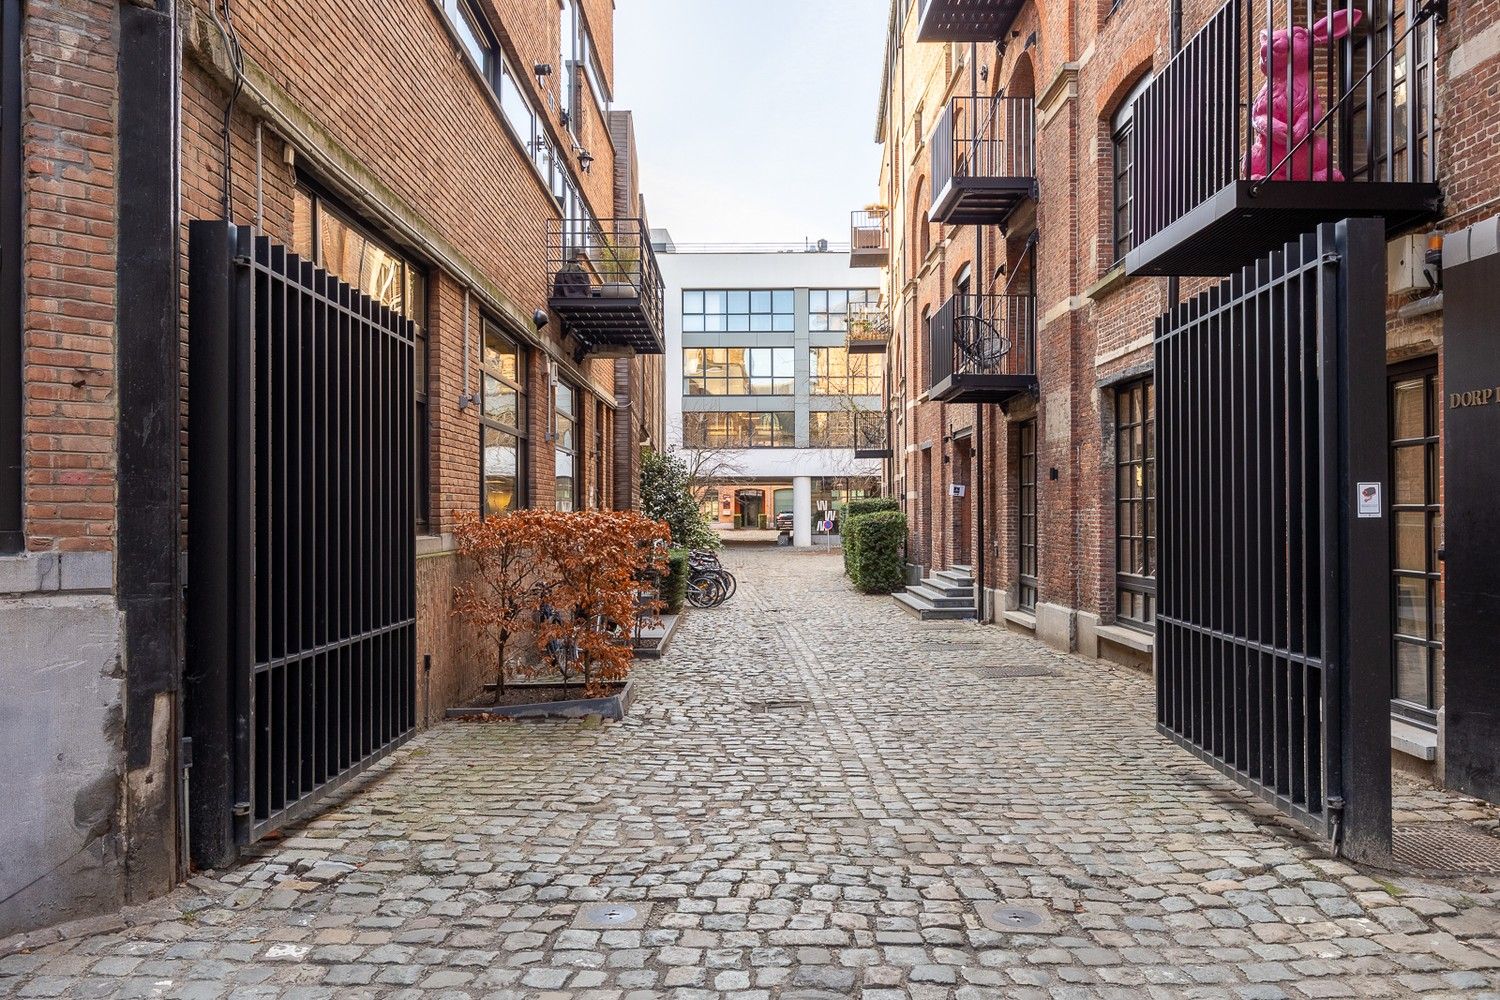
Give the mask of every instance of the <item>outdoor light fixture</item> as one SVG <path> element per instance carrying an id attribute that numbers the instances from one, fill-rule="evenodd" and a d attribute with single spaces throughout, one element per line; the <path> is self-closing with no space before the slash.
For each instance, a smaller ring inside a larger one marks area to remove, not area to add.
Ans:
<path id="1" fill-rule="evenodd" d="M 549 321 L 549 316 L 546 310 L 539 308 L 535 310 L 532 318 L 535 328 L 539 331 L 545 327 Z"/>
<path id="2" fill-rule="evenodd" d="M 553 71 L 551 64 L 543 62 L 536 62 L 533 67 L 534 74 L 540 79 L 551 75 Z"/>
<path id="3" fill-rule="evenodd" d="M 585 149 L 579 152 L 579 159 L 580 167 L 585 174 L 589 173 L 595 158 L 592 153 Z"/>

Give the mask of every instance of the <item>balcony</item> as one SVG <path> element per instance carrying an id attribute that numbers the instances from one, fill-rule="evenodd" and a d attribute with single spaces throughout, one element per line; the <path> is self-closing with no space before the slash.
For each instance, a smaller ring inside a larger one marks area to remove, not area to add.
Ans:
<path id="1" fill-rule="evenodd" d="M 996 42 L 1003 38 L 1014 22 L 1024 4 L 1024 0 L 920 0 L 919 7 L 917 41 L 922 42 Z"/>
<path id="2" fill-rule="evenodd" d="M 887 459 L 893 456 L 885 413 L 870 411 L 862 411 L 856 414 L 853 426 L 854 432 L 854 458 L 859 459 Z"/>
<path id="3" fill-rule="evenodd" d="M 1035 297 L 1030 294 L 1007 294 L 993 295 L 959 294 L 948 300 L 931 319 L 929 333 L 930 399 L 953 403 L 1006 403 L 1023 394 L 1036 394 L 1038 386 L 1035 363 Z"/>
<path id="4" fill-rule="evenodd" d="M 849 307 L 846 324 L 846 350 L 852 354 L 885 353 L 888 349 L 891 327 L 887 308 L 882 304 L 866 304 Z"/>
<path id="5" fill-rule="evenodd" d="M 864 210 L 851 213 L 851 239 L 850 266 L 856 268 L 878 268 L 888 265 L 890 254 L 890 234 L 887 212 Z"/>
<path id="6" fill-rule="evenodd" d="M 1432 94 L 1437 4 L 1390 2 L 1333 7 L 1329 20 L 1313 16 L 1325 6 L 1251 0 L 1229 0 L 1135 101 L 1130 140 L 1130 247 L 1125 259 L 1128 273 L 1142 275 L 1227 275 L 1322 223 L 1350 217 L 1381 217 L 1392 234 L 1438 217 L 1440 207 Z M 1288 126 L 1263 110 L 1269 74 L 1272 108 L 1288 94 L 1307 94 L 1303 127 Z M 1270 54 L 1262 54 L 1262 34 L 1273 40 Z"/>
<path id="7" fill-rule="evenodd" d="M 930 220 L 951 225 L 1004 225 L 1018 208 L 1036 198 L 1034 123 L 1034 101 L 1030 98 L 983 97 L 958 97 L 950 102 L 932 135 L 932 199 Z"/>
<path id="8" fill-rule="evenodd" d="M 664 286 L 649 234 L 641 219 L 551 220 L 547 222 L 547 262 L 550 287 L 549 308 L 580 345 L 579 356 L 628 356 L 634 354 L 663 354 Z"/>

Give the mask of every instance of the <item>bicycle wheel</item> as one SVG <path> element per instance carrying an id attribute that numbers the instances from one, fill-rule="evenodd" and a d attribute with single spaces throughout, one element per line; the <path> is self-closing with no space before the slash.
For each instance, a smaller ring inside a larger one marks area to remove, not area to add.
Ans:
<path id="1" fill-rule="evenodd" d="M 726 570 L 721 569 L 717 574 L 726 591 L 725 598 L 726 601 L 734 596 L 737 590 L 737 581 L 733 574 Z"/>
<path id="2" fill-rule="evenodd" d="M 701 608 L 711 608 L 723 602 L 724 585 L 714 577 L 706 576 L 700 576 L 692 579 L 688 582 L 687 595 L 689 601 L 693 606 Z"/>

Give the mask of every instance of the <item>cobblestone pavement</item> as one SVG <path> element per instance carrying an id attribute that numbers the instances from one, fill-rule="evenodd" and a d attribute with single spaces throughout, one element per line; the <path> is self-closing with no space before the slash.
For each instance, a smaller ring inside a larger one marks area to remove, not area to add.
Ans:
<path id="1" fill-rule="evenodd" d="M 1489 885 L 1477 880 L 1436 883 L 1355 871 L 1280 828 L 1264 808 L 1152 732 L 1151 683 L 1140 675 L 1050 652 L 1029 639 L 994 628 L 914 622 L 886 599 L 854 596 L 840 579 L 838 557 L 752 549 L 727 556 L 744 582 L 728 607 L 689 615 L 669 656 L 637 673 L 644 690 L 626 723 L 445 725 L 420 736 L 330 810 L 234 872 L 204 878 L 87 936 L 33 944 L 0 960 L 0 994 L 26 996 L 579 998 L 789 1000 L 1027 997 L 1287 997 L 1500 995 L 1500 925 Z M 1412 801 L 1423 816 L 1487 815 L 1478 807 L 1430 793 Z M 599 903 L 617 904 L 621 924 L 593 920 Z"/>

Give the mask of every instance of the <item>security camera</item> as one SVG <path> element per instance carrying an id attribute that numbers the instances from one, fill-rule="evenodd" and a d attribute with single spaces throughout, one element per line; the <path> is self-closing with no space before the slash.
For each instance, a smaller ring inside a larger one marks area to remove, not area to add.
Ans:
<path id="1" fill-rule="evenodd" d="M 545 327 L 549 321 L 548 313 L 544 310 L 539 308 L 534 313 L 532 318 L 535 327 L 539 331 Z"/>

